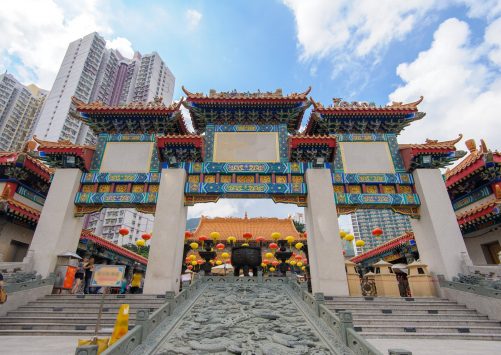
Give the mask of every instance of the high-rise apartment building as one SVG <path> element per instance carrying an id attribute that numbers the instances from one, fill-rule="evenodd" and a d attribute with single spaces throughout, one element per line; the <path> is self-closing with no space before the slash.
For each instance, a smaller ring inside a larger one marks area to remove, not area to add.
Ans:
<path id="1" fill-rule="evenodd" d="M 31 138 L 30 133 L 36 120 L 39 115 L 48 91 L 43 90 L 32 84 L 27 86 L 23 85 L 10 74 L 5 73 L 0 75 L 0 151 L 17 151 L 21 150 L 25 142 Z"/>
<path id="2" fill-rule="evenodd" d="M 354 237 L 355 235 L 355 241 L 362 239 L 365 243 L 363 250 L 365 251 L 369 250 L 389 240 L 399 236 L 412 229 L 410 222 L 410 217 L 398 214 L 388 209 L 360 209 L 351 215 Z M 383 230 L 383 234 L 378 237 L 372 235 L 372 230 L 377 227 L 381 228 Z M 357 247 L 357 251 L 361 253 L 362 249 Z"/>
<path id="3" fill-rule="evenodd" d="M 105 40 L 96 32 L 70 43 L 55 81 L 36 125 L 34 132 L 40 139 L 55 141 L 65 139 L 78 144 L 95 144 L 95 137 L 86 125 L 74 117 L 74 108 L 71 100 L 73 96 L 85 102 L 100 101 L 109 105 L 119 105 L 137 101 L 147 102 L 152 100 L 156 97 L 162 97 L 165 104 L 170 104 L 173 97 L 175 78 L 158 54 L 154 53 L 142 56 L 137 52 L 131 60 L 122 56 L 119 51 L 112 49 L 107 49 Z"/>
<path id="4" fill-rule="evenodd" d="M 151 215 L 138 212 L 134 209 L 112 209 L 108 208 L 89 216 L 84 228 L 91 230 L 94 234 L 105 237 L 116 244 L 121 245 L 134 244 L 145 233 L 151 233 L 153 228 L 154 217 Z M 121 228 L 126 228 L 129 230 L 129 234 L 123 237 L 118 233 Z"/>

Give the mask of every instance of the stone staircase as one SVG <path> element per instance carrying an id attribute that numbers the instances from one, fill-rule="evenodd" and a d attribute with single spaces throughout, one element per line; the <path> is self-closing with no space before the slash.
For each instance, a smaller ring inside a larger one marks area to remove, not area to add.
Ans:
<path id="1" fill-rule="evenodd" d="M 98 314 L 101 295 L 48 295 L 8 313 L 5 317 L 0 317 L 0 336 L 5 335 L 58 335 L 81 336 L 93 334 Z M 138 309 L 149 309 L 151 313 L 165 303 L 165 295 L 155 295 L 129 294 L 127 295 L 106 295 L 103 311 L 100 334 L 110 334 L 114 325 L 117 313 L 121 304 L 126 303 L 130 305 L 129 322 L 129 327 L 132 328 L 135 322 L 136 313 Z"/>
<path id="2" fill-rule="evenodd" d="M 455 302 L 439 298 L 395 298 L 373 297 L 333 297 L 325 300 L 326 307 L 334 312 L 347 311 L 352 312 L 354 329 L 367 339 L 395 338 L 416 339 L 420 338 L 439 339 L 501 340 L 501 322 L 488 319 L 487 315 L 482 315 L 475 311 Z"/>

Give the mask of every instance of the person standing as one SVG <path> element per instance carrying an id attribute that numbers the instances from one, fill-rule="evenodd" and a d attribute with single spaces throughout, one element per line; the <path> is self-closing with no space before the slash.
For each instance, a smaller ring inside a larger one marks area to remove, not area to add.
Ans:
<path id="1" fill-rule="evenodd" d="M 131 285 L 131 292 L 132 294 L 136 294 L 141 293 L 138 291 L 140 291 L 142 279 L 142 275 L 139 271 L 135 271 L 132 278 Z"/>
<path id="2" fill-rule="evenodd" d="M 2 273 L 0 273 L 0 304 L 2 304 L 6 302 L 7 300 L 7 294 L 4 287 L 4 278 Z"/>
<path id="3" fill-rule="evenodd" d="M 84 293 L 86 294 L 93 293 L 91 289 L 90 284 L 92 279 L 92 275 L 94 270 L 94 259 L 92 256 L 83 266 L 85 273 L 85 286 Z"/>
<path id="4" fill-rule="evenodd" d="M 71 291 L 72 294 L 79 293 L 81 293 L 81 289 L 83 285 L 85 274 L 84 266 L 84 262 L 86 262 L 86 259 L 85 259 L 79 261 L 77 270 L 75 274 L 75 282 L 73 287 Z"/>

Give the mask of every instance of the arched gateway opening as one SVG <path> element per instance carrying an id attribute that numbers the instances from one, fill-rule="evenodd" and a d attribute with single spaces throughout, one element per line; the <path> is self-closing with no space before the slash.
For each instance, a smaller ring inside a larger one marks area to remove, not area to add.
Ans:
<path id="1" fill-rule="evenodd" d="M 36 269 L 45 276 L 54 269 L 55 257 L 60 251 L 75 249 L 82 228 L 82 216 L 105 207 L 135 207 L 138 211 L 156 214 L 144 288 L 145 293 L 179 292 L 188 206 L 215 201 L 221 198 L 263 198 L 304 207 L 305 215 L 312 289 L 330 296 L 349 295 L 337 215 L 351 213 L 360 208 L 386 208 L 413 217 L 413 227 L 421 256 L 433 272 L 450 278 L 460 271 L 460 253 L 466 250 L 438 168 L 446 165 L 461 155 L 453 146 L 458 140 L 444 142 L 430 141 L 416 145 L 398 145 L 396 137 L 403 128 L 425 115 L 416 109 L 421 100 L 409 104 L 395 103 L 382 107 L 366 103 L 348 103 L 337 99 L 327 108 L 307 97 L 310 91 L 285 95 L 281 91 L 248 93 L 226 92 L 192 93 L 183 88 L 188 98 L 168 107 L 159 100 L 146 104 L 137 103 L 119 107 L 108 107 L 98 103 L 87 104 L 74 100 L 79 119 L 86 123 L 99 138 L 96 147 L 76 146 L 66 142 L 54 143 L 37 140 L 43 158 L 57 168 L 32 244 Z M 188 132 L 180 108 L 182 104 L 188 109 L 195 133 Z M 313 109 L 305 129 L 299 132 L 305 110 L 313 104 Z"/>

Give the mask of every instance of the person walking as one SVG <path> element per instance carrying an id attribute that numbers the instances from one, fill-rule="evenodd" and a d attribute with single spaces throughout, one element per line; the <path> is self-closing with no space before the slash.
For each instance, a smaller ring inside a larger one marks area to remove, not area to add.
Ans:
<path id="1" fill-rule="evenodd" d="M 75 282 L 71 291 L 72 294 L 81 293 L 82 293 L 82 288 L 84 281 L 85 276 L 84 263 L 87 260 L 85 259 L 79 261 L 76 273 L 75 274 Z"/>

